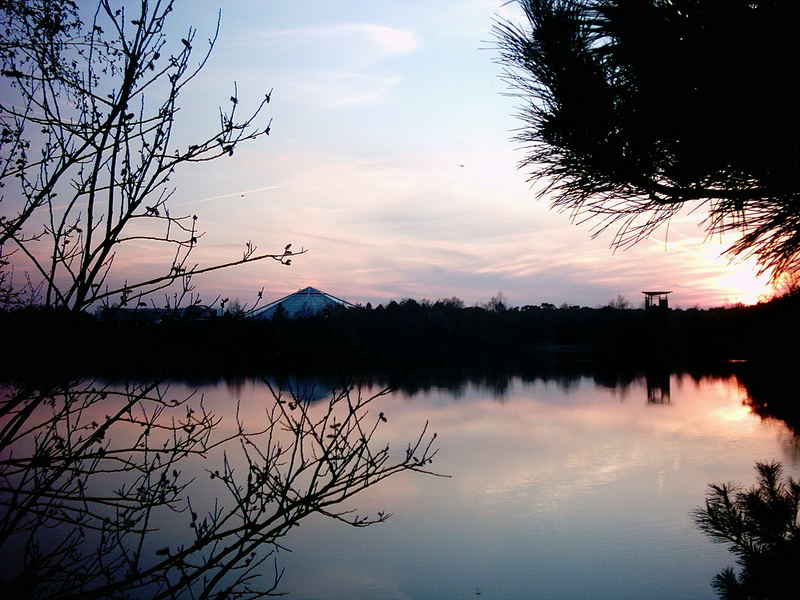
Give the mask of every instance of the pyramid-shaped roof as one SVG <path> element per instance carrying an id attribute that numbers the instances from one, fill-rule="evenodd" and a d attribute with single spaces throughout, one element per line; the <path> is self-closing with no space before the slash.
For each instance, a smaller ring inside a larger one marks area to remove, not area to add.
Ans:
<path id="1" fill-rule="evenodd" d="M 257 318 L 264 318 L 269 319 L 273 317 L 280 307 L 288 318 L 295 318 L 314 315 L 324 310 L 338 307 L 347 308 L 353 308 L 353 304 L 317 289 L 309 286 L 273 302 L 256 311 L 253 316 Z"/>

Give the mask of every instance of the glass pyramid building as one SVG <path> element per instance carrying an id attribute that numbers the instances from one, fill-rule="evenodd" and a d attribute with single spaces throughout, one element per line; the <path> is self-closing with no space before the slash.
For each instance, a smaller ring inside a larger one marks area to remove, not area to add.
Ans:
<path id="1" fill-rule="evenodd" d="M 253 317 L 258 318 L 271 319 L 280 309 L 289 318 L 312 316 L 327 309 L 344 308 L 354 308 L 353 304 L 317 289 L 309 286 L 273 302 L 254 312 Z"/>

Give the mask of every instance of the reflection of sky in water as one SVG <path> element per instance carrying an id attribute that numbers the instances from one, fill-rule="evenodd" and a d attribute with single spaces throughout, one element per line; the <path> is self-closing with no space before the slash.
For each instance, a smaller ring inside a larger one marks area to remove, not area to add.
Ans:
<path id="1" fill-rule="evenodd" d="M 400 453 L 428 420 L 441 449 L 433 467 L 449 479 L 407 473 L 377 485 L 351 501 L 360 514 L 386 509 L 394 515 L 388 523 L 358 530 L 317 516 L 306 520 L 283 541 L 293 552 L 280 552 L 279 559 L 286 568 L 282 589 L 298 599 L 468 599 L 480 588 L 483 599 L 520 598 L 583 599 L 712 599 L 711 576 L 735 561 L 722 546 L 712 544 L 694 528 L 688 512 L 703 502 L 707 484 L 716 481 L 753 481 L 753 462 L 778 459 L 792 465 L 786 429 L 779 423 L 762 421 L 741 404 L 744 395 L 734 380 L 671 377 L 670 404 L 648 405 L 645 380 L 637 380 L 622 391 L 596 385 L 589 377 L 573 381 L 569 389 L 553 382 L 512 380 L 500 398 L 472 383 L 460 387 L 458 395 L 436 390 L 409 395 L 398 392 L 381 399 L 371 410 L 388 415 L 383 437 Z M 206 407 L 224 418 L 216 434 L 235 431 L 235 403 L 240 402 L 239 416 L 248 427 L 258 427 L 271 397 L 263 382 L 243 381 L 200 388 Z M 209 463 L 185 462 L 184 477 L 198 476 L 192 500 L 209 508 L 219 490 L 203 471 Z M 183 518 L 174 516 L 159 525 L 164 537 L 187 528 Z M 168 394 L 180 398 L 191 389 L 172 384 Z M 318 381 L 314 392 L 317 396 L 327 383 Z M 314 410 L 324 411 L 325 400 L 315 403 Z"/>
<path id="2" fill-rule="evenodd" d="M 295 598 L 472 598 L 479 587 L 483 598 L 715 598 L 709 583 L 716 571 L 734 562 L 723 546 L 713 545 L 694 529 L 688 511 L 702 502 L 708 482 L 723 480 L 752 481 L 755 460 L 786 459 L 783 427 L 761 421 L 741 406 L 742 394 L 732 381 L 672 379 L 670 405 L 647 405 L 645 382 L 637 382 L 622 395 L 583 379 L 568 392 L 554 384 L 514 382 L 500 402 L 474 387 L 467 387 L 456 401 L 444 391 L 386 398 L 380 407 L 389 417 L 387 433 L 395 447 L 401 448 L 427 419 L 439 436 L 441 452 L 434 466 L 452 479 L 405 475 L 369 490 L 353 503 L 361 510 L 389 509 L 394 515 L 389 523 L 359 531 L 318 519 L 304 524 L 286 541 L 293 552 L 281 555 L 287 569 L 283 587 Z"/>

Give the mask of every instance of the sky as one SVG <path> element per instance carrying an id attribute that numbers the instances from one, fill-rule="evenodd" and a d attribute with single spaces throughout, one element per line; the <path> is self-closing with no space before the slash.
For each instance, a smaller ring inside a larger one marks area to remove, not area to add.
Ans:
<path id="1" fill-rule="evenodd" d="M 727 246 L 725 239 L 707 239 L 702 229 L 703 209 L 687 210 L 650 239 L 627 251 L 612 252 L 610 232 L 593 239 L 590 225 L 573 225 L 568 214 L 554 212 L 517 167 L 525 154 L 512 139 L 520 122 L 513 116 L 521 101 L 508 95 L 491 30 L 498 17 L 519 21 L 518 9 L 499 0 L 313 0 L 298 2 L 283 0 L 179 0 L 171 17 L 169 35 L 178 42 L 190 25 L 198 29 L 197 41 L 211 37 L 220 8 L 221 30 L 210 61 L 181 97 L 180 134 L 189 140 L 213 130 L 219 105 L 226 105 L 236 82 L 241 110 L 254 107 L 268 90 L 274 90 L 264 118 L 272 118 L 271 134 L 239 147 L 234 156 L 198 166 L 190 165 L 176 174 L 172 212 L 197 213 L 204 235 L 194 257 L 200 265 L 236 259 L 249 239 L 261 250 L 280 252 L 287 243 L 308 250 L 290 266 L 261 262 L 197 278 L 196 285 L 205 299 L 220 294 L 251 303 L 263 286 L 265 300 L 272 300 L 310 285 L 355 303 L 383 303 L 408 297 L 435 299 L 459 296 L 469 305 L 484 302 L 501 290 L 511 306 L 543 303 L 602 306 L 620 294 L 639 305 L 644 289 L 672 290 L 671 305 L 683 307 L 751 303 L 770 293 L 765 277 L 757 278 L 753 261 L 730 263 L 721 254 Z M 144 252 L 127 256 L 121 265 L 130 279 L 164 265 L 164 256 Z"/>

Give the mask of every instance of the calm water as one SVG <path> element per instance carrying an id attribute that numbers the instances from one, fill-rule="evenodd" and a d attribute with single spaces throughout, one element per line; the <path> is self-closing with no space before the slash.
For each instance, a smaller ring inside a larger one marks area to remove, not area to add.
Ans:
<path id="1" fill-rule="evenodd" d="M 398 391 L 379 399 L 369 410 L 387 416 L 380 441 L 403 453 L 408 442 L 415 439 L 427 421 L 441 449 L 432 468 L 448 478 L 406 472 L 368 489 L 346 506 L 362 513 L 392 512 L 389 522 L 360 529 L 317 516 L 305 520 L 284 539 L 278 559 L 286 569 L 280 590 L 299 600 L 464 600 L 535 599 L 540 600 L 715 599 L 710 578 L 735 560 L 725 547 L 713 544 L 696 530 L 688 513 L 703 503 L 708 483 L 722 481 L 754 482 L 754 462 L 780 460 L 795 476 L 800 470 L 796 442 L 783 422 L 758 418 L 744 403 L 748 392 L 732 377 L 691 378 L 672 375 L 649 388 L 643 378 L 621 387 L 607 387 L 588 377 L 528 381 L 499 379 L 493 385 L 463 384 L 455 390 L 432 388 L 415 393 Z M 205 406 L 224 419 L 215 434 L 234 433 L 236 408 L 247 427 L 257 428 L 274 401 L 263 382 L 250 382 L 201 386 L 194 400 L 204 397 Z M 197 476 L 192 493 L 193 505 L 209 510 L 219 492 L 219 480 L 210 481 L 205 470 L 220 467 L 218 455 L 183 465 L 185 479 Z M 169 513 L 159 524 L 158 544 L 178 545 L 187 528 L 187 516 Z M 131 444 L 140 429 L 117 431 L 115 442 Z M 174 383 L 168 393 L 176 397 L 188 396 L 194 388 Z M 9 546 L 3 559 L 8 569 L 22 553 Z M 110 408 L 100 403 L 93 418 L 102 421 Z M 316 397 L 325 398 L 325 385 L 317 385 Z M 313 408 L 323 412 L 327 403 L 320 400 Z"/>
<path id="2" fill-rule="evenodd" d="M 383 399 L 380 408 L 388 417 L 384 438 L 401 451 L 427 420 L 438 435 L 440 453 L 433 467 L 449 479 L 408 473 L 370 489 L 351 504 L 361 511 L 387 510 L 394 514 L 389 522 L 358 530 L 320 517 L 305 521 L 284 541 L 291 551 L 279 553 L 286 570 L 281 588 L 297 599 L 466 599 L 478 597 L 485 599 L 714 599 L 709 580 L 721 569 L 735 563 L 726 549 L 707 540 L 694 527 L 688 512 L 703 502 L 708 483 L 718 481 L 754 481 L 753 462 L 781 459 L 793 474 L 799 470 L 792 436 L 781 422 L 762 420 L 742 404 L 746 394 L 734 378 L 691 379 L 671 376 L 667 401 L 652 404 L 643 379 L 621 390 L 602 387 L 585 377 L 568 385 L 513 380 L 502 394 L 473 384 L 454 393 L 438 389 L 412 395 L 398 392 Z M 222 403 L 240 400 L 244 411 L 264 404 L 264 384 L 248 383 L 234 389 L 223 386 L 204 389 L 206 396 Z"/>

